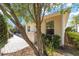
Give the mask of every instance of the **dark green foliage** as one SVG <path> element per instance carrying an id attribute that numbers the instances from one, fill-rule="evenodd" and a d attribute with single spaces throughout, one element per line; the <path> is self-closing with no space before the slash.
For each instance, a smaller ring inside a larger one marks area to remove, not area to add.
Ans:
<path id="1" fill-rule="evenodd" d="M 74 39 L 79 40 L 79 33 L 77 32 L 68 32 L 69 37 L 72 39 Z"/>
<path id="2" fill-rule="evenodd" d="M 7 42 L 7 25 L 2 15 L 0 13 L 0 48 L 4 47 Z"/>
<path id="3" fill-rule="evenodd" d="M 67 32 L 72 31 L 72 27 L 67 27 L 65 31 Z"/>
<path id="4" fill-rule="evenodd" d="M 50 42 L 52 46 L 53 48 L 54 46 L 54 50 L 55 49 L 59 48 L 60 42 L 60 36 L 58 35 L 52 35 L 54 36 L 48 35 L 43 35 L 45 34 L 42 35 L 44 39 L 43 40 L 45 41 L 43 41 L 47 47 L 48 45 L 49 47 Z"/>
<path id="5" fill-rule="evenodd" d="M 53 43 L 52 40 L 52 36 L 43 34 L 42 36 L 43 40 L 43 47 L 45 48 L 43 48 L 46 55 L 52 55 L 54 48 L 52 47 Z"/>
<path id="6" fill-rule="evenodd" d="M 65 28 L 67 29 L 65 30 L 68 38 L 69 44 L 71 44 L 78 48 L 79 48 L 79 33 L 78 32 L 74 32 L 76 31 L 72 28 L 74 27 L 67 27 L 69 28 Z"/>
<path id="7" fill-rule="evenodd" d="M 79 47 L 79 33 L 77 32 L 68 32 L 68 35 L 73 42 L 77 47 L 78 49 Z"/>
<path id="8" fill-rule="evenodd" d="M 52 42 L 53 40 L 53 45 L 54 49 L 58 49 L 60 45 L 60 36 L 59 35 L 54 35 L 53 38 Z"/>
<path id="9" fill-rule="evenodd" d="M 49 35 L 45 34 L 47 35 L 43 34 L 42 37 L 43 39 L 44 49 L 47 53 L 48 55 L 53 53 L 54 49 L 58 49 L 60 45 L 60 36 L 56 35 L 51 36 L 53 35 Z"/>

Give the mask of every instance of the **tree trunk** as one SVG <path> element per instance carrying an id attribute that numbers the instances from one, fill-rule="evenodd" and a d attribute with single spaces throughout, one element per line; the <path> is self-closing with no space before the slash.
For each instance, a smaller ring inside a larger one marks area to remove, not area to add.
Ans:
<path id="1" fill-rule="evenodd" d="M 38 21 L 36 25 L 37 33 L 36 31 L 37 41 L 37 45 L 40 56 L 44 55 L 43 52 L 43 42 L 41 36 L 42 35 L 41 30 L 41 23 L 39 22 Z"/>
<path id="2" fill-rule="evenodd" d="M 77 20 L 75 20 L 76 30 L 77 33 Z"/>
<path id="3" fill-rule="evenodd" d="M 77 33 L 77 18 L 75 18 L 75 29 Z"/>
<path id="4" fill-rule="evenodd" d="M 35 55 L 39 56 L 39 52 L 35 46 L 29 39 L 24 28 L 19 24 L 18 26 L 18 24 L 16 25 L 21 34 L 23 38 L 30 46 L 34 51 Z"/>
<path id="5" fill-rule="evenodd" d="M 34 5 L 34 13 L 35 17 L 36 29 L 37 30 L 36 35 L 36 39 L 37 43 L 36 41 L 38 49 L 40 56 L 44 55 L 43 52 L 43 42 L 41 36 L 42 35 L 41 30 L 41 4 L 37 3 L 35 4 Z"/>
<path id="6" fill-rule="evenodd" d="M 65 32 L 65 45 L 68 45 L 69 43 L 68 34 L 69 33 Z"/>
<path id="7" fill-rule="evenodd" d="M 32 42 L 30 41 L 25 32 L 22 32 L 22 35 L 26 42 L 31 46 L 34 51 L 34 53 L 38 56 L 39 56 L 39 52 Z M 27 41 L 27 39 L 28 39 L 28 40 Z"/>

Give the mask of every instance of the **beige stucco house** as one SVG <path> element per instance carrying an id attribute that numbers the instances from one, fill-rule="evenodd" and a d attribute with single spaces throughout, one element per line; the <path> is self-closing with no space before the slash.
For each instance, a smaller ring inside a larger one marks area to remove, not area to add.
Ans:
<path id="1" fill-rule="evenodd" d="M 69 13 L 66 12 L 66 13 L 62 15 L 63 14 L 57 13 L 52 14 L 45 16 L 44 15 L 44 19 L 41 25 L 41 32 L 45 34 L 47 33 L 47 29 L 50 29 L 52 30 L 49 30 L 49 33 L 51 31 L 53 34 L 56 34 L 60 36 L 61 38 L 61 45 L 64 45 L 64 35 L 66 26 L 68 19 Z M 36 30 L 35 25 L 35 23 L 31 23 L 31 22 L 27 24 L 26 29 L 27 34 L 29 30 L 30 27 L 30 32 L 28 33 L 32 33 L 31 36 L 28 37 L 30 38 L 31 37 L 32 38 L 33 37 L 34 39 L 33 34 L 34 36 L 33 32 L 37 31 Z M 51 27 L 52 28 L 50 28 L 50 27 Z"/>

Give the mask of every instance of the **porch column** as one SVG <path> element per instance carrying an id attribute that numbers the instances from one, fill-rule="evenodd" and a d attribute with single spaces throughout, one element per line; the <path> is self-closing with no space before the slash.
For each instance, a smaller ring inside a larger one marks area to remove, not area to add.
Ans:
<path id="1" fill-rule="evenodd" d="M 61 46 L 64 46 L 64 36 L 65 30 L 65 26 L 64 19 L 65 21 L 64 16 L 64 14 L 62 14 L 61 17 L 61 24 L 62 22 L 61 27 Z"/>

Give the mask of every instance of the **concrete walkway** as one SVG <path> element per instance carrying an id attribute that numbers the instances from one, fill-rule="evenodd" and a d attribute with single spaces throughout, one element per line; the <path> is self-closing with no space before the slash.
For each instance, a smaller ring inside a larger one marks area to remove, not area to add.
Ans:
<path id="1" fill-rule="evenodd" d="M 2 53 L 10 53 L 15 52 L 29 46 L 24 40 L 24 39 L 21 38 L 15 35 L 12 35 L 14 36 L 9 39 L 8 38 L 8 42 L 1 50 Z"/>

